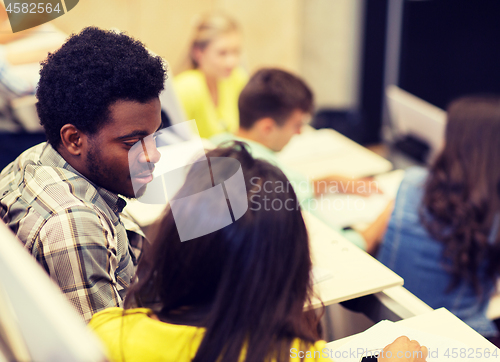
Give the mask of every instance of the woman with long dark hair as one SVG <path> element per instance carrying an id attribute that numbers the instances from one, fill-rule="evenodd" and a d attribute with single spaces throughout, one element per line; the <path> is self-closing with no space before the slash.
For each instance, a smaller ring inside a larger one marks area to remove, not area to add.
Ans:
<path id="1" fill-rule="evenodd" d="M 414 168 L 407 171 L 399 190 L 391 220 L 378 257 L 382 262 L 404 278 L 406 288 L 434 308 L 445 307 L 486 337 L 496 336 L 497 331 L 493 323 L 487 319 L 485 312 L 500 269 L 500 232 L 500 97 L 465 97 L 452 102 L 448 109 L 444 148 L 430 169 Z"/>
<path id="2" fill-rule="evenodd" d="M 195 163 L 188 173 L 186 181 L 156 226 L 151 247 L 146 249 L 137 271 L 138 281 L 130 287 L 125 300 L 125 310 L 112 308 L 96 314 L 90 324 L 106 345 L 112 361 L 168 361 L 183 362 L 290 361 L 294 350 L 296 356 L 312 356 L 311 360 L 328 360 L 322 350 L 325 344 L 318 336 L 318 318 L 313 311 L 303 312 L 312 297 L 311 262 L 307 232 L 296 196 L 283 173 L 276 167 L 262 160 L 253 159 L 242 142 L 232 147 L 217 149 L 206 153 L 211 167 L 204 162 Z M 417 343 L 407 339 L 390 345 L 401 350 L 426 350 Z M 223 218 L 230 214 L 229 225 L 212 232 Z M 215 188 L 223 188 L 222 199 L 216 196 Z M 240 165 L 242 172 L 241 183 L 236 182 Z"/>

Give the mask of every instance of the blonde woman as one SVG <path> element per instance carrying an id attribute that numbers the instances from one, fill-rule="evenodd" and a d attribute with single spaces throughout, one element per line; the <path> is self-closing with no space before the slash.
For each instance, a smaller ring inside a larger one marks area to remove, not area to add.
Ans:
<path id="1" fill-rule="evenodd" d="M 216 134 L 224 132 L 235 132 L 238 128 L 238 111 L 237 102 L 239 94 L 246 83 L 248 78 L 247 74 L 240 66 L 241 43 L 242 43 L 239 27 L 234 20 L 221 13 L 212 13 L 199 18 L 194 27 L 194 34 L 189 51 L 189 69 L 182 72 L 174 78 L 174 86 L 188 119 L 195 119 L 201 137 L 209 138 Z"/>

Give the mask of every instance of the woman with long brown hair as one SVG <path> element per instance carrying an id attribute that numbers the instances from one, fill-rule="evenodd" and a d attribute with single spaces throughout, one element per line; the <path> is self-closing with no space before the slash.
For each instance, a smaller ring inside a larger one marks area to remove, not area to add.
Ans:
<path id="1" fill-rule="evenodd" d="M 318 319 L 314 311 L 303 312 L 312 297 L 311 262 L 307 232 L 295 193 L 282 171 L 263 160 L 253 159 L 243 143 L 238 142 L 235 146 L 213 150 L 207 153 L 211 172 L 204 162 L 195 163 L 187 175 L 187 180 L 157 224 L 151 247 L 147 248 L 139 264 L 137 273 L 138 281 L 130 287 L 125 300 L 125 309 L 111 308 L 96 314 L 90 324 L 108 348 L 111 361 L 222 362 L 251 362 L 299 360 L 303 356 L 308 360 L 328 360 L 329 353 L 323 350 L 325 343 L 318 335 Z M 410 350 L 423 352 L 419 361 L 425 360 L 426 348 L 405 337 L 397 340 L 386 348 L 401 351 Z M 227 226 L 206 234 L 206 231 L 217 229 L 216 225 L 230 213 Z M 225 189 L 221 197 L 206 197 L 217 187 Z M 242 172 L 241 183 L 235 182 L 240 165 Z"/>
<path id="2" fill-rule="evenodd" d="M 486 337 L 497 335 L 497 329 L 485 314 L 500 268 L 500 110 L 500 97 L 465 97 L 452 102 L 448 109 L 444 148 L 429 170 L 418 168 L 408 169 L 400 187 L 388 229 L 377 258 L 404 278 L 406 288 L 434 308 L 445 307 Z"/>

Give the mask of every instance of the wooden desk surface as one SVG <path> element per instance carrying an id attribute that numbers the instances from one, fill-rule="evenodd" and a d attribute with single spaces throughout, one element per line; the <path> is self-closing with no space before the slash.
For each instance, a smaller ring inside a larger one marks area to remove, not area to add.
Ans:
<path id="1" fill-rule="evenodd" d="M 362 296 L 372 294 L 397 285 L 403 285 L 403 279 L 368 254 L 351 243 L 334 230 L 307 212 L 303 212 L 310 238 L 310 242 L 313 265 L 329 271 L 333 276 L 332 278 L 322 281 L 314 285 L 315 290 L 325 305 L 329 305 Z M 315 299 L 312 306 L 317 308 L 321 305 L 319 300 Z"/>

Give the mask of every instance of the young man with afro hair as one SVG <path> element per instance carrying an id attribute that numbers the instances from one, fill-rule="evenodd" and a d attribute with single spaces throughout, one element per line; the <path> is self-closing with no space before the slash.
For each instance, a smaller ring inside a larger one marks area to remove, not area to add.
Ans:
<path id="1" fill-rule="evenodd" d="M 150 135 L 156 132 L 161 124 L 159 95 L 163 88 L 166 75 L 164 62 L 160 57 L 152 55 L 143 44 L 124 34 L 89 27 L 68 39 L 66 43 L 43 62 L 37 92 L 37 111 L 48 141 L 28 149 L 0 173 L 0 218 L 9 226 L 55 282 L 86 321 L 95 313 L 108 307 L 119 306 L 132 279 L 142 246 L 144 236 L 137 225 L 121 213 L 126 203 L 119 195 L 130 198 L 137 197 L 132 184 L 146 185 L 152 178 L 153 163 L 158 162 L 160 156 Z M 130 147 L 141 141 L 145 152 L 134 152 Z"/>

